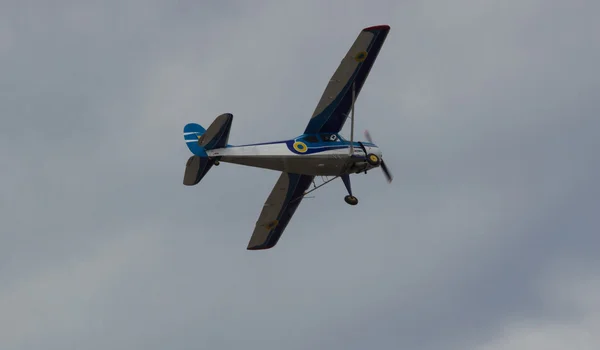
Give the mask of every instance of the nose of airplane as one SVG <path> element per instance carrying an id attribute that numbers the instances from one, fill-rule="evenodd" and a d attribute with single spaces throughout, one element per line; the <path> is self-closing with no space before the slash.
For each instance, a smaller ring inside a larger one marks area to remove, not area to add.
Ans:
<path id="1" fill-rule="evenodd" d="M 393 178 L 382 157 L 382 153 L 380 149 L 372 143 L 372 139 L 368 131 L 366 129 L 365 132 L 365 136 L 368 141 L 375 146 L 373 150 L 369 151 L 371 152 L 378 156 L 380 160 L 380 164 L 379 164 L 388 182 L 391 183 Z"/>
<path id="2" fill-rule="evenodd" d="M 372 153 L 376 155 L 381 159 L 382 157 L 382 153 L 380 148 L 376 146 L 373 146 L 368 148 L 368 153 Z"/>
<path id="3" fill-rule="evenodd" d="M 380 148 L 378 147 L 377 146 L 375 151 L 379 158 L 381 159 L 382 157 L 382 152 Z"/>

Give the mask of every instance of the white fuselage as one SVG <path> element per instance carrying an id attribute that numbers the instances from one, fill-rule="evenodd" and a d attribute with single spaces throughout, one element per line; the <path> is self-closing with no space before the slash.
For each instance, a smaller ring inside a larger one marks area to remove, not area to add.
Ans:
<path id="1" fill-rule="evenodd" d="M 322 145 L 315 147 L 297 147 L 289 141 L 282 142 L 241 146 L 229 146 L 225 148 L 206 150 L 208 157 L 219 159 L 224 162 L 292 173 L 308 175 L 336 176 L 348 173 L 355 173 L 374 168 L 366 162 L 364 152 L 357 142 L 354 147 L 354 157 L 350 155 L 349 143 L 337 143 L 330 145 Z M 365 146 L 367 154 L 372 153 L 381 158 L 381 153 L 378 147 L 371 145 Z"/>

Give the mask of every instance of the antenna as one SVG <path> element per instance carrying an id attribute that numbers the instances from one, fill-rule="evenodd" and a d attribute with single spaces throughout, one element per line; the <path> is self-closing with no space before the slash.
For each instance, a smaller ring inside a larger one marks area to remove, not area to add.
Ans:
<path id="1" fill-rule="evenodd" d="M 353 140 L 354 132 L 354 113 L 355 93 L 355 82 L 353 82 L 352 86 L 352 90 L 351 115 L 351 127 L 350 146 L 350 155 L 354 154 Z"/>

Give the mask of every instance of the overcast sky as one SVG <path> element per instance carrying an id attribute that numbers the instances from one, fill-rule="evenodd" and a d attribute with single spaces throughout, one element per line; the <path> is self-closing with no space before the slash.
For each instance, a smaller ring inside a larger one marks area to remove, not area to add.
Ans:
<path id="1" fill-rule="evenodd" d="M 531 350 L 600 349 L 600 161 L 600 72 L 600 2 L 593 0 L 444 0 L 164 1 L 5 1 L 0 2 L 0 349 L 5 350 L 62 349 L 418 349 Z M 351 177 L 359 206 L 347 206 L 342 181 L 334 181 L 303 202 L 274 250 L 252 252 L 245 249 L 265 199 L 279 176 L 277 172 L 226 164 L 212 169 L 197 187 L 182 186 L 184 166 L 190 154 L 183 140 L 182 127 L 190 121 L 207 126 L 222 112 L 234 114 L 230 144 L 280 140 L 302 133 L 332 73 L 363 27 L 388 23 L 392 29 L 356 105 L 357 136 L 368 128 L 395 176 L 390 186 L 379 170 Z"/>

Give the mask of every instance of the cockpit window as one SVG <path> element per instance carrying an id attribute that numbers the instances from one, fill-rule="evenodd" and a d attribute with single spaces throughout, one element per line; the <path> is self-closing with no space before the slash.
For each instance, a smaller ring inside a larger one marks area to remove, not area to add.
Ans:
<path id="1" fill-rule="evenodd" d="M 314 135 L 304 136 L 303 140 L 310 143 L 315 143 L 319 142 L 319 140 L 317 136 Z"/>
<path id="2" fill-rule="evenodd" d="M 322 137 L 323 142 L 339 142 L 339 139 L 337 135 L 335 134 L 321 134 L 321 139 Z"/>

